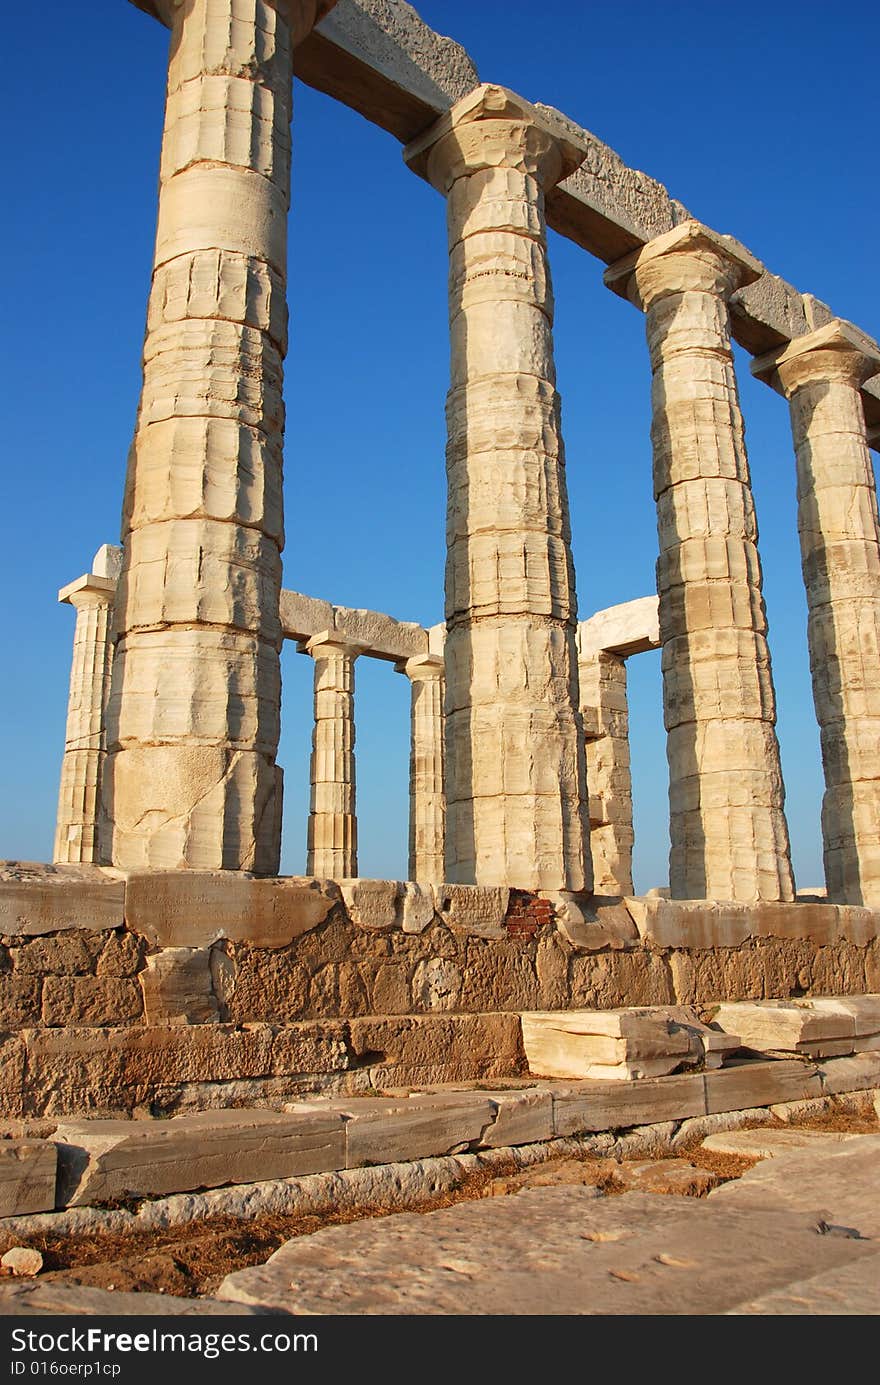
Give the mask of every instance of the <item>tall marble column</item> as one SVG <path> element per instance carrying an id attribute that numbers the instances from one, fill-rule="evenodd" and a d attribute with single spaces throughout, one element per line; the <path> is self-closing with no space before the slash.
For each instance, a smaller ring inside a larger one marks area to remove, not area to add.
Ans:
<path id="1" fill-rule="evenodd" d="M 57 863 L 102 863 L 104 842 L 101 809 L 101 787 L 105 756 L 105 711 L 109 688 L 112 653 L 111 631 L 112 611 L 118 577 L 120 551 L 106 545 L 96 553 L 90 572 L 59 590 L 58 601 L 71 605 L 77 610 L 70 678 L 64 754 L 62 762 L 53 860 Z"/>
<path id="2" fill-rule="evenodd" d="M 396 667 L 411 680 L 410 810 L 409 825 L 409 879 L 421 883 L 443 883 L 445 867 L 444 702 L 445 689 L 443 658 L 430 654 L 410 658 Z"/>
<path id="3" fill-rule="evenodd" d="M 645 311 L 652 368 L 654 480 L 660 552 L 657 568 L 667 751 L 670 769 L 671 896 L 749 902 L 793 899 L 793 884 L 775 718 L 775 705 L 757 539 L 758 535 L 731 347 L 728 302 L 733 291 L 758 277 L 760 267 L 739 244 L 689 220 L 608 269 L 605 282 Z"/>
<path id="4" fill-rule="evenodd" d="M 331 879 L 357 877 L 357 831 L 355 771 L 354 664 L 361 649 L 341 640 L 331 632 L 322 632 L 301 646 L 314 659 L 314 726 L 311 762 L 311 803 L 308 824 L 307 875 Z"/>
<path id="5" fill-rule="evenodd" d="M 582 730 L 578 710 L 575 638 L 576 603 L 552 335 L 552 295 L 547 264 L 544 192 L 577 165 L 583 155 L 567 143 L 564 130 L 505 88 L 484 85 L 473 91 L 404 152 L 408 163 L 447 196 L 450 260 L 451 386 L 447 403 L 446 736 L 447 813 L 446 878 L 454 882 L 506 885 L 525 889 L 580 890 L 591 885 Z"/>
<path id="6" fill-rule="evenodd" d="M 607 895 L 629 895 L 633 894 L 632 859 L 634 840 L 632 786 L 630 763 L 626 659 L 600 649 L 581 655 L 579 662 L 580 701 L 585 733 L 590 812 L 590 840 L 595 892 Z"/>
<path id="7" fill-rule="evenodd" d="M 880 536 L 875 482 L 860 394 L 861 385 L 880 370 L 878 347 L 849 324 L 836 320 L 753 362 L 753 372 L 781 388 L 789 400 L 797 470 L 798 522 L 808 609 L 808 636 L 815 708 L 820 729 L 825 785 L 822 818 L 826 883 L 830 900 L 843 903 L 880 906 Z"/>
<path id="8" fill-rule="evenodd" d="M 117 607 L 116 649 L 109 706 L 105 806 L 111 830 L 113 864 L 126 868 L 221 868 L 276 872 L 280 848 L 281 774 L 275 763 L 279 729 L 281 628 L 278 613 L 283 539 L 281 468 L 283 432 L 282 361 L 286 346 L 285 290 L 292 45 L 312 28 L 321 0 L 188 0 L 173 9 L 154 268 L 144 351 L 144 382 L 128 474 L 123 518 L 124 558 Z"/>

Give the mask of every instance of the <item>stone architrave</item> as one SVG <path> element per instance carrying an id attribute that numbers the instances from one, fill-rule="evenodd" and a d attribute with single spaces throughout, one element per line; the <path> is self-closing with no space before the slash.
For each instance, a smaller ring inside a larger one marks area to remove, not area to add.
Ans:
<path id="1" fill-rule="evenodd" d="M 667 753 L 670 767 L 670 886 L 672 897 L 746 901 L 792 900 L 793 886 L 775 717 L 775 705 L 757 541 L 757 528 L 730 340 L 729 297 L 735 290 L 757 279 L 761 268 L 739 244 L 689 220 L 608 269 L 605 283 L 645 311 L 653 375 L 652 436 L 660 553 L 657 565 Z"/>
<path id="2" fill-rule="evenodd" d="M 409 879 L 421 883 L 443 883 L 445 867 L 444 700 L 445 691 L 444 662 L 440 656 L 429 654 L 415 657 L 397 665 L 397 671 L 405 673 L 411 684 L 410 809 L 409 826 Z"/>
<path id="3" fill-rule="evenodd" d="M 57 863 L 103 863 L 103 829 L 101 813 L 101 786 L 105 753 L 105 710 L 109 690 L 112 655 L 111 625 L 121 552 L 105 544 L 94 557 L 92 571 L 59 590 L 58 601 L 71 605 L 77 610 L 70 678 L 64 754 L 62 762 L 53 860 Z"/>
<path id="4" fill-rule="evenodd" d="M 311 802 L 308 822 L 307 875 L 332 879 L 357 877 L 357 831 L 355 771 L 354 662 L 362 650 L 343 641 L 330 630 L 318 634 L 300 647 L 314 659 L 314 725 L 311 764 Z"/>
<path id="5" fill-rule="evenodd" d="M 320 0 L 189 0 L 171 10 L 172 31 L 160 176 L 158 224 L 144 355 L 144 383 L 128 472 L 123 520 L 124 558 L 116 611 L 116 650 L 107 719 L 108 749 L 105 795 L 114 864 L 124 868 L 225 868 L 271 874 L 279 868 L 282 775 L 275 762 L 279 730 L 281 625 L 278 617 L 283 533 L 281 474 L 283 430 L 282 361 L 286 346 L 285 292 L 292 50 L 327 6 Z"/>
<path id="6" fill-rule="evenodd" d="M 407 163 L 447 196 L 450 260 L 451 384 L 448 398 L 446 619 L 446 878 L 453 882 L 578 891 L 591 885 L 583 740 L 578 707 L 575 638 L 576 603 L 552 336 L 552 295 L 547 264 L 544 192 L 579 163 L 584 153 L 570 145 L 563 128 L 503 87 L 481 85 L 404 151 Z"/>
<path id="7" fill-rule="evenodd" d="M 844 321 L 835 320 L 754 362 L 753 373 L 780 387 L 789 400 L 797 469 L 798 522 L 808 609 L 808 636 L 815 708 L 820 728 L 825 787 L 822 816 L 826 886 L 831 901 L 880 906 L 880 535 L 875 480 L 867 441 L 860 387 L 880 370 L 878 346 Z"/>

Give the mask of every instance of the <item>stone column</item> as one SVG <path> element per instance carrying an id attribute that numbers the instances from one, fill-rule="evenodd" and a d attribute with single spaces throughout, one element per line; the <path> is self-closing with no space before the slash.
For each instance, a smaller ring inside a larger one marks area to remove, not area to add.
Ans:
<path id="1" fill-rule="evenodd" d="M 314 659 L 314 726 L 311 762 L 311 800 L 308 831 L 307 875 L 331 879 L 357 877 L 357 830 L 355 773 L 354 664 L 361 649 L 345 642 L 331 632 L 324 632 L 316 635 L 300 647 Z"/>
<path id="2" fill-rule="evenodd" d="M 826 884 L 830 900 L 842 903 L 880 906 L 880 537 L 874 473 L 867 442 L 860 386 L 880 369 L 878 347 L 846 322 L 835 321 L 754 362 L 753 372 L 781 388 L 789 399 L 797 467 L 798 521 L 808 608 L 808 634 L 814 701 L 820 729 L 825 786 L 822 816 Z"/>
<path id="3" fill-rule="evenodd" d="M 634 840 L 632 790 L 630 764 L 626 661 L 623 657 L 603 650 L 597 650 L 579 659 L 580 699 L 586 745 L 587 779 L 589 790 L 590 840 L 595 892 L 608 895 L 633 895 L 632 858 Z"/>
<path id="4" fill-rule="evenodd" d="M 105 755 L 105 709 L 109 689 L 112 649 L 110 630 L 121 551 L 104 545 L 95 556 L 92 571 L 59 590 L 58 601 L 71 605 L 77 610 L 70 679 L 64 753 L 62 762 L 53 860 L 57 863 L 102 863 L 101 785 Z"/>
<path id="5" fill-rule="evenodd" d="M 775 719 L 775 706 L 753 500 L 730 339 L 728 299 L 736 289 L 758 278 L 760 267 L 740 245 L 691 221 L 660 237 L 606 271 L 606 283 L 645 310 L 653 374 L 653 448 L 660 554 L 657 565 L 667 750 L 670 768 L 671 896 L 749 902 L 793 899 L 793 885 Z"/>
<path id="6" fill-rule="evenodd" d="M 552 336 L 552 298 L 547 264 L 544 193 L 583 158 L 566 140 L 564 131 L 527 103 L 499 86 L 482 86 L 471 93 L 404 152 L 409 164 L 447 196 L 450 258 L 451 386 L 448 398 L 446 636 L 447 881 L 525 888 L 579 890 L 590 887 L 583 739 L 577 703 L 575 635 L 576 604 Z"/>
<path id="7" fill-rule="evenodd" d="M 411 658 L 395 666 L 410 679 L 411 689 L 410 816 L 409 821 L 409 879 L 421 883 L 443 883 L 445 867 L 444 706 L 445 685 L 443 658 L 429 654 Z"/>
<path id="8" fill-rule="evenodd" d="M 121 868 L 222 868 L 272 873 L 279 867 L 282 774 L 275 764 L 279 727 L 281 631 L 278 612 L 283 538 L 281 467 L 283 432 L 282 361 L 286 345 L 285 289 L 292 43 L 309 32 L 320 0 L 188 0 L 174 9 L 160 177 L 158 228 L 144 352 L 144 383 L 128 473 L 123 521 L 124 559 L 117 606 L 117 643 L 108 716 L 107 814 L 112 826 L 112 861 Z"/>

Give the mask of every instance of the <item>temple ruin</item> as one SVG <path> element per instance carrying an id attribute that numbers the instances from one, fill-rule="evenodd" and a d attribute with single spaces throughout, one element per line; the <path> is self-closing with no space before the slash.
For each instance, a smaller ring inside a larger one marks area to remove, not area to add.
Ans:
<path id="1" fill-rule="evenodd" d="M 879 1017 L 864 994 L 880 991 L 880 535 L 871 450 L 880 447 L 880 346 L 859 328 L 773 273 L 734 237 L 701 224 L 663 188 L 561 113 L 480 78 L 466 52 L 395 0 L 134 0 L 171 31 L 154 269 L 147 311 L 143 385 L 125 486 L 121 548 L 106 544 L 58 597 L 76 611 L 54 866 L 7 863 L 0 878 L 2 1102 L 17 1117 L 180 1117 L 204 1122 L 213 1107 L 279 1108 L 285 1101 L 517 1078 L 529 1073 L 525 1032 L 555 1055 L 571 1035 L 632 1092 L 586 1117 L 597 1084 L 531 1104 L 518 1126 L 501 1095 L 493 1108 L 509 1145 L 652 1119 L 684 1118 L 880 1085 Z M 407 168 L 433 186 L 450 235 L 446 605 L 431 628 L 282 588 L 284 409 L 292 76 L 343 102 L 399 139 Z M 579 619 L 554 350 L 547 225 L 581 246 L 610 290 L 646 317 L 658 542 L 657 593 Z M 791 865 L 757 527 L 731 341 L 754 356 L 752 371 L 790 406 L 814 699 L 823 752 L 825 897 L 797 898 Z M 354 726 L 357 661 L 381 659 L 411 684 L 409 880 L 359 877 Z M 669 889 L 635 897 L 626 660 L 661 649 L 671 837 Z M 314 717 L 306 875 L 280 877 L 282 770 L 276 761 L 281 711 L 280 650 L 287 639 L 314 662 Z M 792 1060 L 721 1066 L 735 1042 L 693 1016 L 715 1005 L 773 1001 L 795 1007 L 844 996 L 852 1008 L 824 1010 L 816 1042 L 792 1028 Z M 591 1028 L 568 1012 L 675 1009 L 661 1075 L 625 1028 Z"/>

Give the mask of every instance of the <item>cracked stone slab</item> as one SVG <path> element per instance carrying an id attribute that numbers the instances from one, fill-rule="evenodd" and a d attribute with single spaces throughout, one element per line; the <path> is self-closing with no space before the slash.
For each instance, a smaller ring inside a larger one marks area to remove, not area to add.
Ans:
<path id="1" fill-rule="evenodd" d="M 772 1291 L 814 1273 L 854 1262 L 875 1249 L 857 1241 L 819 1234 L 810 1217 L 788 1211 L 756 1211 L 723 1206 L 711 1200 L 632 1193 L 606 1198 L 585 1186 L 539 1188 L 510 1197 L 491 1197 L 420 1216 L 405 1214 L 328 1229 L 285 1243 L 266 1264 L 229 1275 L 218 1290 L 220 1298 L 304 1314 L 407 1315 L 539 1315 L 718 1314 L 736 1307 L 747 1284 L 750 1295 Z"/>
<path id="2" fill-rule="evenodd" d="M 266 1310 L 209 1298 L 192 1299 L 144 1292 L 110 1291 L 95 1287 L 70 1284 L 60 1281 L 0 1286 L 0 1316 L 155 1316 L 263 1316 Z"/>

